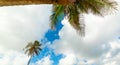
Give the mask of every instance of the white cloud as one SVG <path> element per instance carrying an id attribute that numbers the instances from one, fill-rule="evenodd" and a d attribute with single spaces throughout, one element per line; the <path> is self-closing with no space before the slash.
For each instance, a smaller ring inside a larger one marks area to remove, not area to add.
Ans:
<path id="1" fill-rule="evenodd" d="M 53 61 L 51 59 L 50 61 L 50 56 L 47 56 L 43 58 L 42 59 L 37 61 L 36 63 L 32 63 L 31 65 L 52 65 Z"/>
<path id="2" fill-rule="evenodd" d="M 22 49 L 26 46 L 28 42 L 33 42 L 35 40 L 39 40 L 43 37 L 45 33 L 48 30 L 49 26 L 49 17 L 51 13 L 51 6 L 49 5 L 32 5 L 30 6 L 15 6 L 9 7 L 11 6 L 7 7 L 0 7 L 0 65 L 26 65 L 28 61 L 29 58 L 22 52 Z M 44 59 L 47 60 L 49 59 Z"/>
<path id="3" fill-rule="evenodd" d="M 111 58 L 108 58 L 104 59 L 104 64 L 107 65 L 119 65 L 120 64 L 119 59 L 120 61 L 120 53 L 115 56 Z"/>
<path id="4" fill-rule="evenodd" d="M 65 56 L 65 57 L 60 60 L 58 65 L 75 65 L 76 64 L 76 60 L 77 60 L 75 56 L 74 55 L 70 53 L 70 54 Z"/>
<path id="5" fill-rule="evenodd" d="M 7 50 L 3 48 L 1 49 L 4 51 L 0 51 L 0 64 L 3 65 L 26 65 L 28 61 L 28 59 L 29 59 L 27 55 L 26 55 L 21 52 L 13 50 Z"/>
<path id="6" fill-rule="evenodd" d="M 36 40 L 40 40 L 44 35 L 47 30 L 48 30 L 49 26 L 49 17 L 51 13 L 51 8 L 49 7 L 52 7 L 47 5 L 42 6 L 38 5 L 38 6 L 31 5 L 33 6 L 21 6 L 17 7 L 19 6 L 9 7 L 1 7 L 0 10 L 1 14 L 0 12 L 0 45 L 4 46 L 10 49 L 16 49 L 20 50 L 25 46 L 27 42 L 30 42 Z"/>
<path id="7" fill-rule="evenodd" d="M 60 40 L 56 40 L 52 46 L 55 51 L 55 53 L 60 54 L 64 54 L 67 58 L 67 54 L 68 55 L 72 53 L 75 54 L 76 58 L 81 59 L 87 59 L 87 62 L 85 62 L 89 65 L 93 64 L 100 65 L 110 65 L 107 63 L 113 62 L 111 61 L 116 61 L 112 63 L 114 64 L 112 65 L 118 65 L 119 63 L 119 61 L 118 60 L 120 59 L 119 56 L 118 58 L 120 50 L 119 52 L 120 46 L 119 48 L 120 42 L 117 41 L 120 34 L 120 24 L 119 26 L 120 22 L 119 23 L 120 19 L 120 13 L 119 15 L 120 11 L 119 12 L 118 10 L 115 14 L 108 15 L 104 17 L 93 16 L 92 14 L 86 15 L 85 16 L 86 32 L 86 36 L 83 38 L 80 37 L 80 35 L 78 35 L 74 29 L 68 24 L 66 19 L 65 19 L 61 22 L 65 25 L 64 26 L 61 30 L 59 34 L 61 38 Z M 64 64 L 65 62 L 61 60 L 64 60 L 69 61 L 69 57 L 68 59 L 64 58 L 60 60 L 61 61 L 59 62 Z M 87 64 L 79 62 L 78 65 L 82 65 Z M 108 60 L 107 57 L 110 57 Z M 120 9 L 119 7 L 118 9 L 120 10 Z M 102 60 L 107 60 L 105 61 Z M 116 47 L 118 48 L 115 48 Z"/>

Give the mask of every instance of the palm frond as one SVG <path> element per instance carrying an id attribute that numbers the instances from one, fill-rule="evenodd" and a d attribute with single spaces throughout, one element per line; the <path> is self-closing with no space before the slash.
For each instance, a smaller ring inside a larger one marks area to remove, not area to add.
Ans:
<path id="1" fill-rule="evenodd" d="M 81 9 L 79 10 L 85 11 L 85 13 L 91 12 L 92 13 L 96 15 L 104 16 L 103 15 L 103 14 L 108 12 L 109 9 L 110 10 L 115 9 L 116 2 L 115 2 L 108 0 L 80 0 L 82 1 L 78 0 L 77 1 L 79 2 L 75 5 L 79 5 L 77 6 Z M 83 7 L 84 7 L 84 9 L 80 8 Z M 106 10 L 107 12 L 105 12 Z"/>
<path id="2" fill-rule="evenodd" d="M 62 5 L 54 5 L 53 8 L 53 13 L 50 17 L 51 23 L 51 29 L 54 29 L 57 24 L 58 18 L 58 16 L 64 12 L 64 6 Z"/>
<path id="3" fill-rule="evenodd" d="M 80 28 L 79 23 L 79 13 L 76 8 L 76 6 L 72 5 L 68 5 L 67 8 L 67 14 L 69 21 L 70 24 L 77 30 L 81 29 Z"/>
<path id="4" fill-rule="evenodd" d="M 84 31 L 82 26 L 81 28 L 82 23 L 80 22 L 83 22 L 82 16 L 81 16 L 79 11 L 78 10 L 77 6 L 74 4 L 72 5 L 70 5 L 66 6 L 66 13 L 69 20 L 69 22 L 74 29 L 79 33 L 82 35 L 80 36 L 84 36 Z"/>
<path id="5" fill-rule="evenodd" d="M 29 44 L 28 42 L 28 45 L 24 48 L 28 48 L 32 46 L 33 45 L 31 41 Z"/>
<path id="6" fill-rule="evenodd" d="M 39 47 L 37 48 L 41 51 L 43 50 Z"/>

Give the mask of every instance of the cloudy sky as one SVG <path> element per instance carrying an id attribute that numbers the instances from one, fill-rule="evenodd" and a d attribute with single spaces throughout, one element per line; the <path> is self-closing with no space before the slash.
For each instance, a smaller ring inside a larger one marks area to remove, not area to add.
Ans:
<path id="1" fill-rule="evenodd" d="M 104 17 L 95 16 L 91 14 L 84 15 L 85 20 L 86 32 L 86 36 L 82 39 L 76 32 L 67 22 L 68 21 L 66 18 L 62 20 L 62 25 L 60 22 L 59 24 L 56 31 L 51 31 L 49 26 L 50 22 L 49 21 L 49 17 L 51 13 L 51 5 L 31 5 L 29 6 L 23 6 L 1 7 L 0 10 L 0 65 L 26 65 L 29 59 L 29 57 L 25 54 L 24 53 L 23 49 L 27 43 L 32 41 L 37 40 L 41 41 L 43 45 L 43 50 L 40 55 L 33 58 L 30 64 L 33 65 L 118 65 L 120 64 L 119 60 L 120 60 L 120 20 L 120 9 L 118 5 L 118 11 L 115 12 Z M 117 0 L 119 4 L 120 2 L 119 0 L 118 0 Z"/>

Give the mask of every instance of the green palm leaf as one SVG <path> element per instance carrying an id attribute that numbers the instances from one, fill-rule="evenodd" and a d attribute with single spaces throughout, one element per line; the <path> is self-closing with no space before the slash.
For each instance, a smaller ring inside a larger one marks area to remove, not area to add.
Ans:
<path id="1" fill-rule="evenodd" d="M 54 29 L 57 24 L 58 18 L 58 16 L 64 12 L 64 6 L 62 5 L 54 5 L 53 8 L 53 13 L 50 18 L 51 22 L 51 28 Z"/>

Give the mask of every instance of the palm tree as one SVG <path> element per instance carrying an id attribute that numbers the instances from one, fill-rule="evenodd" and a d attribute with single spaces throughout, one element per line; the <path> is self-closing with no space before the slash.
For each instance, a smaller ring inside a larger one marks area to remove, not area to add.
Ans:
<path id="1" fill-rule="evenodd" d="M 42 49 L 40 48 L 41 44 L 40 45 L 39 41 L 36 40 L 36 42 L 35 40 L 33 44 L 32 42 L 28 43 L 28 44 L 25 48 L 25 53 L 29 54 L 27 55 L 31 57 L 30 58 L 27 65 L 29 65 L 30 62 L 33 56 L 38 55 L 39 55 L 39 54 Z"/>
<path id="2" fill-rule="evenodd" d="M 50 18 L 51 22 L 51 28 L 54 29 L 58 21 L 58 18 L 60 14 L 64 14 L 64 16 L 68 18 L 69 22 L 74 29 L 77 29 L 75 30 L 83 36 L 85 35 L 85 27 L 83 18 L 83 14 L 94 13 L 92 14 L 103 16 L 104 14 L 105 13 L 109 11 L 109 10 L 112 11 L 110 10 L 115 9 L 115 5 L 118 4 L 114 1 L 108 0 L 77 0 L 71 4 L 64 5 L 56 4 L 53 5 L 53 13 Z"/>
<path id="3" fill-rule="evenodd" d="M 0 0 L 0 6 L 7 6 L 20 5 L 25 5 L 38 4 L 60 4 L 65 5 L 74 1 L 76 0 Z"/>

